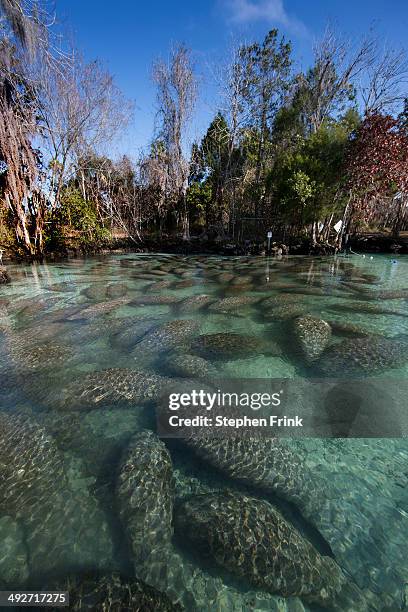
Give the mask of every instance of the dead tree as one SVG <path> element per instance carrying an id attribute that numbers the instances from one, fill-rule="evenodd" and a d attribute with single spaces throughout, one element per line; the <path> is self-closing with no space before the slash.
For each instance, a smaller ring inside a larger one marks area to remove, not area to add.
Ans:
<path id="1" fill-rule="evenodd" d="M 193 111 L 196 98 L 196 81 L 191 63 L 189 50 L 182 44 L 173 49 L 168 62 L 159 61 L 154 64 L 153 71 L 153 80 L 157 87 L 158 116 L 159 122 L 159 137 L 165 145 L 167 160 L 167 198 L 173 199 L 177 204 L 181 204 L 183 235 L 185 239 L 189 239 L 189 219 L 186 194 L 187 194 L 189 171 L 189 162 L 184 155 L 183 148 L 185 146 L 186 130 Z"/>

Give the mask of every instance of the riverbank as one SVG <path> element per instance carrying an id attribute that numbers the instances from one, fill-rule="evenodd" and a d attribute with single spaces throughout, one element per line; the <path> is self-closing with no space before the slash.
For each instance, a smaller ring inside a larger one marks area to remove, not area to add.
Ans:
<path id="1" fill-rule="evenodd" d="M 95 255 L 135 253 L 162 253 L 186 255 L 210 255 L 233 256 L 249 255 L 260 256 L 269 254 L 273 256 L 288 255 L 316 256 L 336 254 L 337 250 L 334 245 L 327 243 L 321 243 L 314 245 L 307 239 L 293 240 L 287 243 L 280 241 L 273 241 L 268 251 L 267 241 L 245 241 L 241 244 L 231 240 L 210 240 L 192 236 L 188 241 L 178 236 L 165 236 L 161 237 L 146 237 L 139 244 L 129 239 L 121 238 L 93 246 L 70 243 L 68 247 L 44 253 L 44 261 L 59 261 L 65 259 Z M 367 233 L 351 237 L 346 248 L 356 252 L 408 254 L 408 233 L 404 233 L 398 238 L 379 233 Z M 3 257 L 3 262 L 27 262 L 31 258 L 5 250 Z"/>

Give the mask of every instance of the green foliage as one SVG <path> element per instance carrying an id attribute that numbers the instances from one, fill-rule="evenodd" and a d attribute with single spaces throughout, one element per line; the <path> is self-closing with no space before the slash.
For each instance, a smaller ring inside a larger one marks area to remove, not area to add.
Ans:
<path id="1" fill-rule="evenodd" d="M 193 147 L 192 155 L 194 163 L 193 171 L 190 179 L 192 180 L 190 197 L 194 198 L 205 219 L 206 224 L 220 216 L 222 209 L 222 194 L 227 181 L 231 174 L 234 159 L 230 152 L 230 133 L 228 125 L 222 113 L 217 113 L 200 144 Z"/>
<path id="2" fill-rule="evenodd" d="M 338 122 L 334 121 L 324 122 L 320 129 L 306 137 L 299 139 L 297 145 L 281 153 L 268 177 L 268 187 L 276 203 L 280 217 L 289 223 L 297 223 L 302 226 L 311 222 L 321 220 L 329 214 L 341 209 L 344 203 L 341 196 L 343 186 L 345 178 L 342 171 L 345 152 L 350 134 L 357 125 L 358 117 L 351 111 Z"/>
<path id="3" fill-rule="evenodd" d="M 212 195 L 212 187 L 210 181 L 205 181 L 201 183 L 197 182 L 192 182 L 188 188 L 186 196 L 187 198 L 187 205 L 192 217 L 193 224 L 204 225 L 205 221 L 205 214 L 211 204 L 213 198 Z"/>
<path id="4" fill-rule="evenodd" d="M 50 237 L 51 241 L 62 241 L 70 234 L 77 235 L 80 243 L 85 247 L 97 246 L 110 238 L 110 233 L 101 223 L 98 218 L 96 208 L 94 204 L 85 200 L 79 190 L 73 187 L 68 187 L 62 192 L 60 205 L 52 221 L 52 227 L 53 231 Z"/>
<path id="5" fill-rule="evenodd" d="M 310 176 L 301 170 L 296 170 L 290 178 L 288 184 L 289 199 L 293 199 L 298 202 L 303 208 L 313 199 L 316 189 L 316 182 L 310 178 Z"/>
<path id="6" fill-rule="evenodd" d="M 270 119 L 274 117 L 282 102 L 284 93 L 289 90 L 289 75 L 292 62 L 291 55 L 292 50 L 291 45 L 282 36 L 279 40 L 278 30 L 272 29 L 261 43 L 255 43 L 241 47 L 239 52 L 244 76 L 244 85 L 242 93 L 243 100 L 251 114 L 251 118 L 262 132 L 268 128 Z"/>
<path id="7" fill-rule="evenodd" d="M 11 211 L 7 209 L 0 206 L 0 248 L 11 249 L 16 249 L 16 238 L 15 233 L 12 228 L 12 218 Z"/>

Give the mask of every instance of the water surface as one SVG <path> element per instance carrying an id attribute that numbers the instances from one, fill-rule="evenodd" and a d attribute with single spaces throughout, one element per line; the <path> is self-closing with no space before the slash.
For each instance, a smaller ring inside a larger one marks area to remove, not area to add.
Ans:
<path id="1" fill-rule="evenodd" d="M 8 267 L 13 283 L 0 288 L 0 477 L 3 470 L 0 495 L 0 587 L 47 587 L 65 576 L 91 570 L 134 576 L 133 560 L 117 497 L 117 480 L 123 454 L 136 432 L 157 429 L 151 399 L 162 379 L 265 379 L 276 378 L 295 379 L 307 386 L 313 378 L 344 379 L 336 398 L 349 391 L 351 379 L 367 380 L 367 397 L 363 399 L 377 415 L 393 410 L 404 417 L 406 403 L 405 384 L 408 378 L 408 306 L 408 257 L 262 258 L 183 257 L 159 254 L 112 256 L 52 264 Z M 408 571 L 406 548 L 408 532 L 408 445 L 403 417 L 398 438 L 313 439 L 303 438 L 288 441 L 295 456 L 324 482 L 324 488 L 308 492 L 299 481 L 303 499 L 299 505 L 224 476 L 177 441 L 167 441 L 174 468 L 178 502 L 193 494 L 230 489 L 270 501 L 323 554 L 331 555 L 349 578 L 362 591 L 379 597 L 377 609 L 403 610 Z M 297 597 L 283 598 L 260 589 L 203 560 L 176 537 L 172 543 L 178 564 L 198 567 L 203 580 L 192 599 L 187 599 L 191 571 L 168 573 L 159 585 L 173 598 L 203 610 L 301 610 L 314 608 Z M 296 339 L 295 321 L 306 314 L 330 323 L 331 335 L 318 357 L 309 362 Z M 335 406 L 336 414 L 342 411 L 341 399 Z"/>

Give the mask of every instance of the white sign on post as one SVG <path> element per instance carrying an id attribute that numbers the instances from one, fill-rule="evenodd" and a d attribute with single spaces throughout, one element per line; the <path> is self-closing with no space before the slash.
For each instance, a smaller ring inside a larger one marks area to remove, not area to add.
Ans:
<path id="1" fill-rule="evenodd" d="M 338 233 L 339 233 L 342 227 L 343 223 L 341 220 L 337 222 L 334 226 L 335 231 Z"/>
<path id="2" fill-rule="evenodd" d="M 268 254 L 270 254 L 271 244 L 272 235 L 272 231 L 270 229 L 267 233 L 268 249 Z"/>

